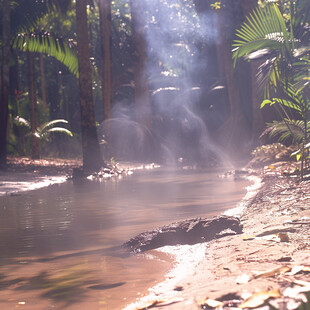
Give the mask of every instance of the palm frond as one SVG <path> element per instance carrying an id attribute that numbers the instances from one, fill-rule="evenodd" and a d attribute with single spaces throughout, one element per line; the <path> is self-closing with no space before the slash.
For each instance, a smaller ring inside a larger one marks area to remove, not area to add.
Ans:
<path id="1" fill-rule="evenodd" d="M 37 33 L 19 33 L 14 39 L 12 44 L 13 48 L 19 49 L 23 51 L 38 52 L 47 54 L 55 58 L 61 62 L 76 76 L 78 76 L 78 65 L 77 54 L 73 42 L 68 40 L 64 40 L 50 33 L 46 32 L 41 32 Z"/>
<path id="2" fill-rule="evenodd" d="M 17 116 L 14 118 L 14 122 L 18 124 L 18 125 L 22 125 L 28 128 L 32 127 L 31 126 L 28 120 L 26 120 L 26 119 L 19 116 Z"/>
<path id="3" fill-rule="evenodd" d="M 48 129 L 49 134 L 50 133 L 53 132 L 57 132 L 66 134 L 70 136 L 73 136 L 72 132 L 69 130 L 65 128 L 59 127 L 55 127 Z"/>
<path id="4" fill-rule="evenodd" d="M 235 48 L 233 54 L 234 61 L 241 57 L 245 57 L 254 52 L 264 49 L 282 51 L 285 49 L 290 50 L 289 35 L 282 15 L 276 4 L 268 5 L 264 8 L 258 8 L 252 12 L 254 13 L 248 16 L 246 21 L 236 33 L 238 39 L 234 41 L 233 46 Z"/>
<path id="5" fill-rule="evenodd" d="M 68 121 L 64 119 L 57 119 L 50 121 L 43 124 L 39 126 L 39 130 L 42 132 L 46 131 L 47 130 L 51 127 L 55 125 L 56 124 L 62 123 L 67 124 L 68 124 Z"/>
<path id="6" fill-rule="evenodd" d="M 35 28 L 37 24 L 37 21 L 48 13 L 57 11 L 65 14 L 69 8 L 71 4 L 72 0 L 52 0 L 38 1 L 20 0 L 15 2 L 11 14 L 11 19 L 12 23 L 11 28 L 12 34 L 16 34 L 20 31 L 21 27 L 25 27 L 29 30 Z"/>
<path id="7" fill-rule="evenodd" d="M 305 125 L 304 121 L 300 120 L 296 120 L 284 119 L 280 121 L 276 121 L 267 124 L 267 129 L 263 132 L 262 136 L 268 133 L 270 137 L 273 137 L 278 136 L 279 141 L 282 142 L 290 138 L 292 138 L 293 143 L 299 143 L 304 139 L 305 135 Z M 308 122 L 309 126 L 310 122 Z"/>
<path id="8" fill-rule="evenodd" d="M 291 108 L 299 112 L 301 112 L 301 108 L 300 106 L 296 104 L 291 101 L 280 98 L 274 98 L 271 100 L 267 99 L 262 102 L 261 107 L 262 108 L 267 105 L 267 104 L 272 105 L 276 103 L 278 103 L 284 106 L 285 107 Z"/>

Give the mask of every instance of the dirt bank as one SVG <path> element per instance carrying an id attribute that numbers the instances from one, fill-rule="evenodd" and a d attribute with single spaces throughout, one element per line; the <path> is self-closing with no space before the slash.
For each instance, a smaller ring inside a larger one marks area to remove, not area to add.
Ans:
<path id="1" fill-rule="evenodd" d="M 175 252 L 177 256 L 176 268 L 169 273 L 167 281 L 150 289 L 150 295 L 141 299 L 136 305 L 130 305 L 125 309 L 142 309 L 146 306 L 157 306 L 166 309 L 207 309 L 228 307 L 253 308 L 265 306 L 269 309 L 271 304 L 278 309 L 295 309 L 305 298 L 304 292 L 310 291 L 310 229 L 310 181 L 298 182 L 298 178 L 286 176 L 288 172 L 295 170 L 295 165 L 288 163 L 279 163 L 258 171 L 263 181 L 262 185 L 255 197 L 248 200 L 244 211 L 240 218 L 244 227 L 243 234 L 225 237 L 220 239 L 194 246 L 165 247 L 160 250 L 171 253 Z"/>

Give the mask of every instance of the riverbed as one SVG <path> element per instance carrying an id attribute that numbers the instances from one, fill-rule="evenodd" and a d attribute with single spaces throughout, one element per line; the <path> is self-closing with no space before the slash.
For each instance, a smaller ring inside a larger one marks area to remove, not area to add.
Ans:
<path id="1" fill-rule="evenodd" d="M 148 288 L 163 280 L 174 264 L 171 255 L 155 251 L 133 256 L 125 253 L 118 248 L 123 242 L 144 231 L 176 221 L 194 217 L 207 217 L 217 215 L 235 206 L 244 194 L 248 181 L 218 177 L 224 170 L 215 169 L 206 171 L 175 169 L 155 169 L 151 171 L 136 171 L 133 175 L 116 178 L 76 182 L 70 181 L 38 190 L 25 192 L 15 196 L 0 197 L 0 256 L 1 262 L 0 285 L 1 289 L 0 306 L 9 309 L 19 307 L 26 309 L 120 309 L 148 292 Z"/>

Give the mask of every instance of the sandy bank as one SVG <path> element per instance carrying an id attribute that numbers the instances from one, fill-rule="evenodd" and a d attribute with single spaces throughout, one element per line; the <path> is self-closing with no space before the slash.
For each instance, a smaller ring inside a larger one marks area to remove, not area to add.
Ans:
<path id="1" fill-rule="evenodd" d="M 233 212 L 238 211 L 244 227 L 244 234 L 231 236 L 192 246 L 166 247 L 159 249 L 176 255 L 175 267 L 167 276 L 167 280 L 150 289 L 150 295 L 143 298 L 135 304 L 128 305 L 125 309 L 142 309 L 158 300 L 157 306 L 164 309 L 199 309 L 201 300 L 207 298 L 224 302 L 234 300 L 233 307 L 243 307 L 242 302 L 254 294 L 261 292 L 256 299 L 261 299 L 263 291 L 265 296 L 272 295 L 277 297 L 268 299 L 264 304 L 267 308 L 270 303 L 278 309 L 283 309 L 283 305 L 290 309 L 294 309 L 306 298 L 300 291 L 310 291 L 310 276 L 308 271 L 310 263 L 310 208 L 310 181 L 297 182 L 296 178 L 286 176 L 287 172 L 295 170 L 295 166 L 287 163 L 280 163 L 267 167 L 260 172 L 263 182 L 258 192 L 248 190 L 248 196 Z M 207 310 L 213 307 L 205 306 Z M 253 188 L 258 186 L 257 181 Z M 220 309 L 224 304 L 219 304 Z"/>

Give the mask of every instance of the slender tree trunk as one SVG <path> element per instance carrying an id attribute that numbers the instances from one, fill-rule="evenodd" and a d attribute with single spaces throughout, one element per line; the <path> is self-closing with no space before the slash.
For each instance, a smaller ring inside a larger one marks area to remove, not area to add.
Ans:
<path id="1" fill-rule="evenodd" d="M 252 136 L 254 140 L 257 140 L 259 136 L 262 132 L 265 126 L 265 124 L 262 110 L 260 109 L 260 105 L 262 97 L 258 89 L 256 75 L 258 71 L 259 66 L 261 65 L 261 61 L 251 61 L 250 65 L 251 71 L 252 98 Z M 242 0 L 242 6 L 243 14 L 245 18 L 251 13 L 252 13 L 255 8 L 257 8 L 258 2 L 257 0 Z"/>
<path id="2" fill-rule="evenodd" d="M 132 35 L 133 45 L 135 48 L 135 67 L 134 72 L 135 94 L 136 117 L 136 121 L 141 125 L 146 127 L 150 129 L 152 127 L 151 114 L 151 107 L 149 89 L 148 79 L 147 72 L 147 53 L 145 31 L 145 23 L 143 19 L 144 13 L 142 9 L 144 7 L 142 6 L 143 0 L 130 0 L 131 14 Z"/>
<path id="3" fill-rule="evenodd" d="M 231 117 L 234 118 L 240 113 L 240 96 L 238 84 L 234 74 L 232 57 L 231 36 L 227 32 L 225 20 L 226 19 L 225 14 L 225 9 L 223 8 L 218 10 L 218 24 L 217 26 L 219 30 L 220 35 L 220 39 L 218 47 L 218 55 L 219 61 L 217 62 L 223 64 L 221 71 L 224 73 L 229 100 L 229 102 Z"/>
<path id="4" fill-rule="evenodd" d="M 32 152 L 32 156 L 31 154 L 32 159 L 36 159 L 40 158 L 40 154 L 39 141 L 38 137 L 35 136 L 35 132 L 39 124 L 38 121 L 38 109 L 36 91 L 35 75 L 34 54 L 30 52 L 27 52 L 28 62 L 28 73 L 29 95 L 29 99 L 31 111 L 31 130 L 32 134 L 31 138 Z"/>
<path id="5" fill-rule="evenodd" d="M 0 168 L 5 167 L 7 162 L 7 147 L 6 149 L 7 141 L 7 137 L 8 115 L 9 117 L 8 110 L 9 93 L 10 75 L 9 69 L 10 57 L 10 0 L 3 0 L 2 14 L 2 35 L 3 39 L 2 58 L 2 67 L 1 88 L 0 117 Z"/>
<path id="6" fill-rule="evenodd" d="M 47 112 L 47 104 L 46 91 L 45 74 L 44 60 L 43 57 L 44 57 L 43 54 L 40 54 L 40 64 L 41 80 L 41 84 L 42 98 L 43 108 L 44 112 Z"/>
<path id="7" fill-rule="evenodd" d="M 216 26 L 219 34 L 219 43 L 217 48 L 218 54 L 218 63 L 223 65 L 221 69 L 223 72 L 226 83 L 230 114 L 229 118 L 220 131 L 221 135 L 223 138 L 222 142 L 226 144 L 233 154 L 237 154 L 245 150 L 242 147 L 250 138 L 247 121 L 246 122 L 245 114 L 242 108 L 241 101 L 241 92 L 240 77 L 233 68 L 232 51 L 233 31 L 232 33 L 231 28 L 226 25 L 234 24 L 235 22 L 233 13 L 229 11 L 227 7 L 223 7 L 217 11 L 218 17 Z"/>
<path id="8" fill-rule="evenodd" d="M 99 6 L 100 28 L 101 46 L 103 63 L 102 74 L 101 81 L 102 79 L 102 95 L 104 106 L 104 115 L 105 119 L 109 119 L 111 116 L 112 92 L 112 77 L 111 54 L 111 39 L 112 41 L 111 34 L 112 27 L 111 12 L 111 0 L 99 0 Z"/>
<path id="9" fill-rule="evenodd" d="M 103 163 L 100 151 L 96 125 L 92 91 L 92 82 L 90 61 L 89 44 L 88 34 L 87 13 L 86 9 L 87 1 L 85 0 L 76 0 L 77 47 L 78 51 L 79 73 L 80 100 L 81 118 L 82 145 L 83 159 L 83 168 L 85 172 L 93 171 L 97 171 L 102 167 Z"/>
<path id="10" fill-rule="evenodd" d="M 201 75 L 201 83 L 200 87 L 203 89 L 203 93 L 208 94 L 210 91 L 219 80 L 219 76 L 225 71 L 222 68 L 222 63 L 218 63 L 217 58 L 217 46 L 216 41 L 208 32 L 205 35 L 203 44 L 200 44 L 199 50 L 201 49 L 201 57 L 200 61 L 202 64 L 200 71 L 204 69 L 201 68 L 205 68 Z M 216 25 L 217 14 L 216 10 L 212 9 L 209 1 L 201 0 L 193 0 L 195 5 L 195 9 L 198 15 L 202 29 L 206 26 L 216 31 L 215 27 Z M 202 98 L 203 102 L 207 101 L 209 98 Z M 205 74 L 207 69 L 208 74 Z"/>

